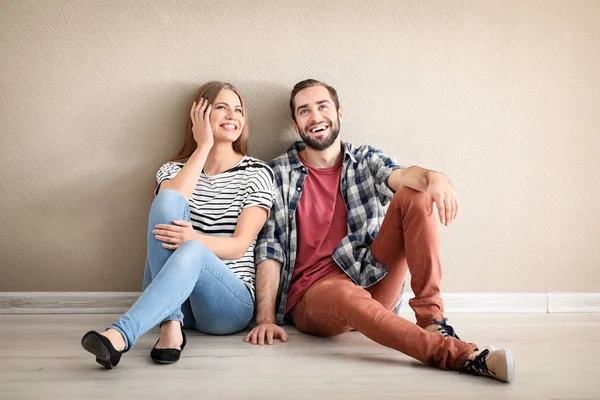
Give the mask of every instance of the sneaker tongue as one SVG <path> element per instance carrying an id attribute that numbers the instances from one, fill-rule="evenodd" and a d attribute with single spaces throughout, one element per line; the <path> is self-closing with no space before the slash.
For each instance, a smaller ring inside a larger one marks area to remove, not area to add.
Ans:
<path id="1" fill-rule="evenodd" d="M 451 325 L 447 324 L 447 318 L 445 318 L 441 321 L 434 319 L 433 318 L 433 322 L 440 327 L 438 330 L 441 333 L 446 337 L 450 336 L 460 340 L 454 329 Z"/>
<path id="2" fill-rule="evenodd" d="M 475 375 L 489 375 L 491 374 L 487 366 L 486 358 L 489 353 L 489 349 L 486 349 L 475 355 L 473 359 L 467 359 L 465 362 L 465 366 L 463 367 L 463 371 Z"/>

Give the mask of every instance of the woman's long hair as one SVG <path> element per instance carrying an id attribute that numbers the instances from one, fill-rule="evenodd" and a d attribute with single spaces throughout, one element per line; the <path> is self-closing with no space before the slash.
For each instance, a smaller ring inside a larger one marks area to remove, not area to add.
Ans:
<path id="1" fill-rule="evenodd" d="M 239 97 L 242 108 L 242 114 L 245 120 L 241 135 L 232 144 L 234 150 L 239 153 L 246 155 L 249 130 L 245 102 L 237 89 L 229 83 L 217 81 L 213 81 L 203 84 L 198 90 L 197 95 L 195 100 L 197 105 L 202 98 L 207 99 L 209 104 L 213 106 L 217 97 L 222 90 L 231 90 Z M 193 135 L 191 118 L 188 114 L 188 119 L 183 146 L 179 152 L 171 161 L 178 162 L 186 162 L 198 146 Z M 189 108 L 191 109 L 191 104 Z"/>

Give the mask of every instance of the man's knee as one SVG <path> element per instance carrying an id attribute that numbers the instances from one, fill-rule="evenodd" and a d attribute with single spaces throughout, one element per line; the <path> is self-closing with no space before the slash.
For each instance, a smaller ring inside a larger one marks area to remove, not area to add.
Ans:
<path id="1" fill-rule="evenodd" d="M 319 320 L 318 322 L 312 321 L 308 321 L 302 324 L 294 322 L 296 327 L 300 332 L 312 335 L 324 337 L 328 337 L 340 335 L 347 332 L 352 329 L 347 325 L 338 321 L 331 317 L 327 320 Z"/>
<path id="2" fill-rule="evenodd" d="M 364 289 L 350 281 L 342 280 L 330 280 L 320 284 L 317 292 L 313 292 L 309 294 L 312 298 L 304 314 L 294 318 L 294 322 L 297 328 L 302 332 L 319 336 L 334 336 L 342 334 L 351 330 L 346 317 L 359 298 L 371 298 L 371 295 Z"/>
<path id="3" fill-rule="evenodd" d="M 353 304 L 356 299 L 363 298 L 371 298 L 371 294 L 363 288 L 353 283 L 347 283 L 338 289 L 336 297 L 342 302 L 346 304 Z"/>
<path id="4" fill-rule="evenodd" d="M 415 190 L 407 187 L 403 187 L 395 193 L 390 204 L 390 208 L 403 209 L 408 209 L 409 205 L 411 210 L 417 210 L 426 211 L 426 193 Z"/>
<path id="5" fill-rule="evenodd" d="M 348 280 L 332 280 L 322 283 L 319 289 L 324 293 L 325 293 L 329 303 L 350 303 L 354 300 L 360 297 L 371 297 L 369 293 L 363 288 Z"/>

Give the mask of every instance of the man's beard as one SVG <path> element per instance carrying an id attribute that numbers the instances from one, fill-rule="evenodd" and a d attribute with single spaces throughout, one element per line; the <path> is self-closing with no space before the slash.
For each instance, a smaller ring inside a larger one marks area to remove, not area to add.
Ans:
<path id="1" fill-rule="evenodd" d="M 338 136 L 340 131 L 340 124 L 339 117 L 338 115 L 337 124 L 334 125 L 330 120 L 325 118 L 324 122 L 328 123 L 330 131 L 329 135 L 322 139 L 318 140 L 313 138 L 305 131 L 301 131 L 300 135 L 303 141 L 306 145 L 308 147 L 315 150 L 320 151 L 324 150 L 328 148 L 334 143 Z"/>

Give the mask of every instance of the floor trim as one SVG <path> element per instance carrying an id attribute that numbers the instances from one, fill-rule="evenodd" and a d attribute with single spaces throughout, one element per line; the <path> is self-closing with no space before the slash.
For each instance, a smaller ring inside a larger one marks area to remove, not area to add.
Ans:
<path id="1" fill-rule="evenodd" d="M 471 292 L 469 293 L 443 293 L 444 307 L 446 313 L 544 313 L 548 312 L 548 293 L 483 293 Z M 407 313 L 412 313 L 407 300 L 413 297 L 413 293 L 408 292 L 403 295 L 403 304 L 400 310 L 400 314 Z"/>
<path id="2" fill-rule="evenodd" d="M 447 293 L 443 295 L 446 313 L 582 313 L 595 313 L 600 312 L 600 293 L 474 293 Z M 0 292 L 0 314 L 116 314 L 123 313 L 133 304 L 140 294 L 139 292 Z M 409 292 L 403 295 L 403 303 L 399 314 L 413 314 L 407 302 L 414 295 Z"/>
<path id="3" fill-rule="evenodd" d="M 548 293 L 548 312 L 582 312 L 579 310 L 585 310 L 585 312 L 600 312 L 600 293 Z"/>
<path id="4" fill-rule="evenodd" d="M 0 292 L 0 314 L 120 314 L 127 310 L 135 301 L 139 296 L 141 292 Z"/>

